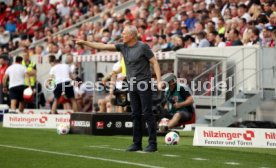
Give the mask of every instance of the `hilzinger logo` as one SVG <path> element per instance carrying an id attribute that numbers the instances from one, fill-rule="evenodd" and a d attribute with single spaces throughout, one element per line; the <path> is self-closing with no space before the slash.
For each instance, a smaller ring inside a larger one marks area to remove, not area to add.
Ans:
<path id="1" fill-rule="evenodd" d="M 237 139 L 243 137 L 243 139 L 247 141 L 251 141 L 255 136 L 254 132 L 249 130 L 248 130 L 244 133 L 230 133 L 218 131 L 219 132 L 211 131 L 203 131 L 203 135 L 204 137 L 215 138 L 226 138 L 228 140 Z"/>
<path id="2" fill-rule="evenodd" d="M 24 122 L 29 124 L 31 123 L 35 123 L 40 122 L 38 123 L 44 124 L 48 121 L 48 117 L 46 116 L 42 116 L 41 118 L 35 117 L 9 117 L 9 120 L 12 122 L 17 122 L 24 123 Z"/>
<path id="3" fill-rule="evenodd" d="M 39 120 L 40 123 L 45 124 L 45 122 L 49 121 L 47 120 L 49 119 L 45 116 L 42 116 Z"/>
<path id="4" fill-rule="evenodd" d="M 251 139 L 255 137 L 255 136 L 253 131 L 245 131 L 247 132 L 243 134 L 244 141 L 245 140 L 249 140 L 247 141 L 253 140 Z"/>

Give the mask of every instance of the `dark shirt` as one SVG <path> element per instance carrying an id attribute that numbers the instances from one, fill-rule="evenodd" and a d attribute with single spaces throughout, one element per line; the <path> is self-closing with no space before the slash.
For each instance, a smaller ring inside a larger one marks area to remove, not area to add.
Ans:
<path id="1" fill-rule="evenodd" d="M 184 87 L 180 87 L 180 94 L 182 98 L 186 101 L 187 98 L 191 96 L 191 95 L 188 90 L 187 92 Z M 194 112 L 194 110 L 193 105 L 189 105 L 185 107 L 189 112 Z"/>
<path id="2" fill-rule="evenodd" d="M 244 44 L 240 41 L 240 40 L 236 40 L 232 42 L 231 46 L 239 46 Z"/>
<path id="3" fill-rule="evenodd" d="M 192 96 L 191 95 L 189 91 L 188 90 L 184 90 L 186 89 L 182 86 L 180 86 L 179 94 L 184 101 L 186 101 L 188 97 Z M 190 113 L 194 112 L 194 108 L 193 105 L 187 105 L 189 106 L 185 106 L 185 107 Z M 172 91 L 170 91 L 170 95 L 172 95 L 174 91 L 178 88 L 176 86 L 175 89 Z"/>
<path id="4" fill-rule="evenodd" d="M 135 45 L 130 47 L 125 44 L 121 43 L 115 45 L 117 51 L 120 51 L 124 57 L 127 73 L 127 79 L 130 80 L 130 79 L 135 77 L 136 79 L 132 81 L 140 82 L 138 81 L 150 81 L 151 79 L 150 63 L 149 61 L 154 55 L 149 46 L 146 44 L 140 41 L 138 41 Z"/>

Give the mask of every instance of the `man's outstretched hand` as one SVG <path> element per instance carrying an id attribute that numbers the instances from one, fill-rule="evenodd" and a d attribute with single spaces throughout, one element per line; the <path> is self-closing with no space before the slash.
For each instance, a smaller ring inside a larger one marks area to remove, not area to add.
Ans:
<path id="1" fill-rule="evenodd" d="M 75 43 L 79 45 L 85 45 L 85 43 L 86 41 L 79 39 L 74 39 Z"/>

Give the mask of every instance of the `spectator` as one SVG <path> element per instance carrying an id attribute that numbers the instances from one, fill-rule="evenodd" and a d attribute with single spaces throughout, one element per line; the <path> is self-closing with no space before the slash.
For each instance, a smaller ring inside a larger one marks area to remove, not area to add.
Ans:
<path id="1" fill-rule="evenodd" d="M 178 21 L 174 21 L 173 25 L 173 29 L 171 33 L 175 35 L 182 35 L 182 33 L 180 27 L 180 22 Z"/>
<path id="2" fill-rule="evenodd" d="M 54 55 L 57 57 L 55 58 L 62 60 L 62 52 L 58 45 L 56 43 L 52 42 L 51 44 L 50 42 L 49 49 L 49 54 Z"/>
<path id="3" fill-rule="evenodd" d="M 270 15 L 269 22 L 267 25 L 267 26 L 272 25 L 270 26 L 276 27 L 276 14 L 274 11 L 274 13 Z"/>
<path id="4" fill-rule="evenodd" d="M 6 30 L 9 31 L 10 34 L 14 34 L 16 31 L 17 26 L 16 25 L 16 18 L 10 18 L 7 22 L 5 26 Z"/>
<path id="5" fill-rule="evenodd" d="M 159 38 L 158 42 L 159 40 L 159 45 L 160 47 L 158 51 L 161 51 L 159 50 L 164 51 L 169 51 L 170 49 L 166 39 L 166 35 L 160 35 Z"/>
<path id="6" fill-rule="evenodd" d="M 107 29 L 108 28 L 111 23 L 112 25 L 113 20 L 111 16 L 111 13 L 110 12 L 106 12 L 103 16 L 103 29 Z"/>
<path id="7" fill-rule="evenodd" d="M 50 28 L 51 29 L 58 26 L 61 22 L 62 21 L 60 15 L 56 13 L 57 12 L 53 9 L 51 9 L 48 14 L 46 24 L 46 26 Z"/>
<path id="8" fill-rule="evenodd" d="M 239 34 L 241 37 L 243 36 L 247 28 L 247 26 L 246 19 L 244 18 L 242 18 L 238 20 L 238 24 Z"/>
<path id="9" fill-rule="evenodd" d="M 187 12 L 188 18 L 185 22 L 185 26 L 186 24 L 188 28 L 191 32 L 194 28 L 194 24 L 195 26 L 196 20 L 195 15 L 193 11 L 189 11 Z"/>
<path id="10" fill-rule="evenodd" d="M 0 47 L 3 48 L 8 48 L 8 44 L 10 39 L 10 33 L 4 29 L 4 27 L 0 25 Z"/>
<path id="11" fill-rule="evenodd" d="M 215 8 L 216 9 L 212 9 L 210 15 L 211 13 L 211 22 L 212 20 L 215 24 L 216 26 L 218 22 L 218 19 L 221 18 L 220 11 L 220 10 Z"/>
<path id="12" fill-rule="evenodd" d="M 183 40 L 185 45 L 184 44 L 185 48 L 197 48 L 197 46 L 195 42 L 195 39 L 190 35 L 186 35 Z"/>
<path id="13" fill-rule="evenodd" d="M 206 32 L 209 33 L 216 31 L 215 24 L 215 22 L 211 21 L 210 20 L 207 24 L 206 28 Z"/>
<path id="14" fill-rule="evenodd" d="M 152 41 L 152 50 L 155 52 L 159 50 L 160 48 L 160 46 L 158 42 L 159 42 L 159 35 L 154 35 Z"/>
<path id="15" fill-rule="evenodd" d="M 114 88 L 110 86 L 114 86 L 111 84 L 105 87 L 109 87 L 109 93 L 105 98 L 101 99 L 98 100 L 99 108 L 99 112 L 106 112 L 108 113 L 112 112 L 112 107 L 111 100 L 115 98 L 115 94 L 114 96 L 113 92 L 115 88 Z M 112 83 L 116 82 L 116 78 L 114 78 L 113 73 L 110 75 L 112 76 L 106 77 L 110 79 L 108 79 L 104 78 L 103 81 L 104 84 L 109 81 L 106 80 L 110 80 L 110 83 Z M 113 72 L 120 68 L 120 64 L 121 64 L 119 60 L 118 62 L 116 62 L 113 66 L 112 71 Z"/>
<path id="16" fill-rule="evenodd" d="M 76 79 L 78 75 L 77 72 L 77 67 L 73 61 L 75 60 L 73 60 L 73 56 L 70 52 L 68 55 L 67 53 L 66 60 L 66 64 L 68 64 L 70 69 L 70 73 L 72 74 L 72 79 Z"/>
<path id="17" fill-rule="evenodd" d="M 213 31 L 209 33 L 207 38 L 210 44 L 210 46 L 214 47 L 216 42 L 216 38 L 218 34 L 218 32 L 217 31 Z"/>
<path id="18" fill-rule="evenodd" d="M 32 16 L 28 21 L 26 24 L 25 26 L 24 24 L 24 29 L 28 30 L 27 31 L 27 34 L 31 37 L 35 36 L 34 35 L 34 32 L 39 29 L 41 28 L 42 24 L 38 19 L 38 17 L 36 16 Z"/>
<path id="19" fill-rule="evenodd" d="M 57 6 L 57 13 L 62 17 L 64 17 L 70 14 L 71 9 L 70 6 L 67 5 L 67 0 L 63 0 L 61 1 L 62 3 L 58 5 Z"/>
<path id="20" fill-rule="evenodd" d="M 172 38 L 173 44 L 172 50 L 175 51 L 179 50 L 179 49 L 183 48 L 184 45 L 183 42 L 182 38 L 179 36 L 174 35 Z"/>
<path id="21" fill-rule="evenodd" d="M 262 34 L 262 46 L 267 47 L 274 47 L 273 45 L 273 41 L 274 42 L 272 37 L 272 33 L 274 29 L 272 26 L 267 26 L 267 27 L 263 29 Z"/>
<path id="22" fill-rule="evenodd" d="M 200 1 L 199 8 L 200 12 L 204 13 L 208 13 L 207 6 L 206 8 L 206 4 L 203 0 L 201 3 Z"/>
<path id="23" fill-rule="evenodd" d="M 222 34 L 217 34 L 216 37 L 216 41 L 215 46 L 220 47 L 225 47 L 226 46 L 225 39 L 224 35 Z"/>
<path id="24" fill-rule="evenodd" d="M 20 20 L 22 24 L 26 23 L 28 21 L 29 15 L 28 16 L 26 9 L 25 11 L 24 9 L 20 15 Z"/>
<path id="25" fill-rule="evenodd" d="M 197 35 L 197 38 L 199 42 L 198 47 L 199 48 L 205 47 L 209 47 L 210 45 L 209 41 L 206 39 L 206 34 L 203 30 L 201 33 L 200 31 Z"/>
<path id="26" fill-rule="evenodd" d="M 246 44 L 247 46 L 258 45 L 259 45 L 261 41 L 260 42 L 259 34 L 259 30 L 257 28 L 253 27 L 249 29 L 250 42 Z"/>
<path id="27" fill-rule="evenodd" d="M 273 4 L 269 3 L 264 3 L 263 6 L 264 11 L 266 15 L 267 16 L 269 16 L 274 12 L 271 10 L 272 8 L 271 4 L 272 5 Z"/>
<path id="28" fill-rule="evenodd" d="M 17 0 L 15 0 L 14 4 L 13 9 L 15 13 L 16 14 L 20 14 L 20 11 L 21 13 L 24 9 L 24 6 L 22 2 L 23 1 Z"/>
<path id="29" fill-rule="evenodd" d="M 181 33 L 183 37 L 187 34 L 189 33 L 189 31 L 186 25 L 181 25 Z"/>
<path id="30" fill-rule="evenodd" d="M 224 13 L 223 18 L 224 20 L 228 20 L 232 18 L 232 16 L 230 8 L 226 8 Z"/>
<path id="31" fill-rule="evenodd" d="M 78 86 L 73 88 L 76 94 L 75 98 L 76 98 L 77 103 L 78 107 L 78 111 L 88 112 L 92 112 L 93 97 L 93 93 L 94 89 L 90 84 L 83 82 L 82 81 L 80 78 L 76 78 L 75 82 L 76 81 Z"/>
<path id="32" fill-rule="evenodd" d="M 237 29 L 232 28 L 230 31 L 228 37 L 229 35 L 229 39 L 231 44 L 229 45 L 234 46 L 238 46 L 243 45 L 243 44 L 240 39 L 239 37 L 239 33 Z"/>
<path id="33" fill-rule="evenodd" d="M 3 85 L 2 80 L 3 82 L 3 78 L 8 67 L 9 66 L 7 61 L 8 59 L 8 57 L 3 54 L 0 56 L 0 90 L 1 88 L 0 93 L 0 104 L 3 104 L 4 100 Z"/>
<path id="34" fill-rule="evenodd" d="M 236 5 L 232 6 L 230 8 L 231 17 L 229 19 L 233 18 L 238 17 L 238 11 Z"/>
<path id="35" fill-rule="evenodd" d="M 217 22 L 217 26 L 218 34 L 224 34 L 225 32 L 225 23 L 223 18 L 219 18 Z"/>
<path id="36" fill-rule="evenodd" d="M 239 4 L 238 11 L 238 16 L 241 18 L 245 18 L 247 23 L 248 22 L 251 20 L 251 17 L 247 11 L 248 11 L 248 9 L 246 5 L 245 4 L 241 4 L 240 6 Z"/>
<path id="37" fill-rule="evenodd" d="M 112 40 L 116 40 L 120 35 L 121 34 L 121 30 L 119 26 L 118 22 L 114 22 L 113 24 L 113 28 L 111 34 L 111 36 Z"/>
<path id="38" fill-rule="evenodd" d="M 200 32 L 204 31 L 204 23 L 200 22 L 196 22 L 195 25 L 193 33 L 196 34 Z"/>
<path id="39" fill-rule="evenodd" d="M 248 12 L 251 18 L 250 20 L 256 20 L 258 17 L 262 12 L 261 6 L 257 4 L 253 4 L 250 8 Z M 247 16 L 246 16 L 246 17 L 250 18 Z M 248 21 L 246 18 L 247 22 L 248 22 Z"/>

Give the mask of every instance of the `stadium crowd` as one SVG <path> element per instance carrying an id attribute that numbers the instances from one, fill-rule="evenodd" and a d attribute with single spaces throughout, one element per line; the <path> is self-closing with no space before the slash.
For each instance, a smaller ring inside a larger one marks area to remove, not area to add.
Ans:
<path id="1" fill-rule="evenodd" d="M 62 0 L 61 1 L 47 0 L 41 1 L 21 0 L 1 2 L 0 11 L 0 44 L 1 48 L 0 53 L 11 51 L 20 47 L 27 47 L 32 43 L 44 37 L 47 37 L 47 45 L 29 49 L 30 54 L 47 54 L 52 52 L 69 53 L 84 54 L 87 49 L 74 45 L 73 39 L 77 38 L 92 41 L 108 43 L 114 43 L 120 40 L 123 25 L 131 24 L 137 26 L 140 38 L 143 42 L 147 42 L 155 51 L 165 51 L 176 50 L 182 48 L 205 47 L 220 47 L 227 46 L 244 45 L 248 46 L 256 44 L 268 47 L 274 47 L 275 30 L 276 24 L 276 2 L 272 0 L 173 0 L 169 1 L 155 0 L 136 0 L 136 6 L 130 9 L 126 9 L 123 13 L 116 13 L 112 10 L 115 6 L 124 2 L 117 0 L 94 1 Z M 86 17 L 100 14 L 102 22 L 90 23 L 85 23 L 79 27 L 77 34 L 73 35 L 66 34 L 62 35 L 52 36 L 52 34 L 73 24 L 84 18 L 84 13 Z"/>
<path id="2" fill-rule="evenodd" d="M 2 50 L 7 51 L 11 51 L 18 48 L 20 46 L 28 46 L 32 43 L 46 36 L 50 35 L 70 26 L 82 20 L 101 13 L 103 10 L 113 11 L 115 6 L 125 1 L 120 1 L 120 3 L 116 0 L 109 1 L 99 0 L 92 1 L 80 0 L 5 0 L 0 2 L 0 45 Z"/>
<path id="3" fill-rule="evenodd" d="M 138 36 L 140 40 L 148 44 L 154 52 L 163 51 L 175 51 L 179 49 L 186 48 L 218 47 L 237 46 L 246 46 L 259 45 L 263 47 L 275 47 L 276 33 L 276 0 L 135 0 L 136 5 L 130 9 L 126 9 L 123 13 L 114 13 L 114 7 L 125 2 L 124 0 L 35 0 L 5 0 L 0 3 L 0 54 L 8 53 L 20 47 L 23 48 L 23 54 L 27 54 L 30 58 L 35 57 L 39 58 L 50 55 L 54 55 L 63 61 L 69 63 L 71 67 L 78 77 L 82 77 L 79 72 L 81 68 L 79 64 L 72 61 L 73 56 L 96 53 L 96 50 L 75 44 L 75 39 L 107 43 L 116 43 L 121 41 L 121 34 L 125 25 L 135 25 L 138 29 Z M 81 25 L 75 34 L 52 35 L 55 33 L 84 19 L 96 15 L 100 15 L 102 21 L 93 23 L 87 22 Z M 31 44 L 46 36 L 45 45 L 38 45 L 30 48 Z M 40 58 L 37 63 L 42 63 Z"/>

